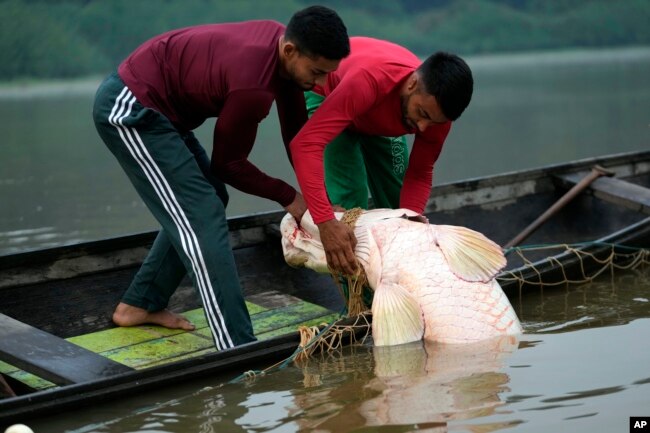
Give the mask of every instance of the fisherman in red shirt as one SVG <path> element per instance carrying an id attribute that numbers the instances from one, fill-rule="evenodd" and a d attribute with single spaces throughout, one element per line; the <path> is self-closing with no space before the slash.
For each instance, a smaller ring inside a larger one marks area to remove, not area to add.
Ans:
<path id="1" fill-rule="evenodd" d="M 368 187 L 377 208 L 406 208 L 422 214 L 430 193 L 434 166 L 453 121 L 459 117 L 470 102 L 473 89 L 472 73 L 466 63 L 456 55 L 440 52 L 434 54 L 423 62 L 407 49 L 389 42 L 365 37 L 351 37 L 351 54 L 343 60 L 337 70 L 329 74 L 325 83 L 306 93 L 307 108 L 312 117 L 291 142 L 291 151 L 298 182 L 314 221 L 317 225 L 330 268 L 348 275 L 354 274 L 356 267 L 354 252 L 356 240 L 351 229 L 334 217 L 332 204 L 348 209 L 355 207 L 368 208 Z M 410 158 L 404 134 L 416 134 Z"/>
<path id="2" fill-rule="evenodd" d="M 162 227 L 145 261 L 114 312 L 113 321 L 121 327 L 153 322 L 171 328 L 194 329 L 193 325 L 181 316 L 165 310 L 169 299 L 184 276 L 189 274 L 202 299 L 206 316 L 217 348 L 224 349 L 255 340 L 249 314 L 246 308 L 229 241 L 225 209 L 228 199 L 224 183 L 250 194 L 276 201 L 299 219 L 306 209 L 302 195 L 285 182 L 268 176 L 248 161 L 259 122 L 269 114 L 272 103 L 276 103 L 284 143 L 286 148 L 307 119 L 303 92 L 324 81 L 326 74 L 336 69 L 341 59 L 349 54 L 349 41 L 346 28 L 337 14 L 329 8 L 314 6 L 295 13 L 287 26 L 267 20 L 197 26 L 171 31 L 153 38 L 141 45 L 101 85 L 96 95 L 93 117 L 100 136 L 117 159 L 144 201 Z M 210 117 L 217 117 L 211 160 L 191 131 Z"/>

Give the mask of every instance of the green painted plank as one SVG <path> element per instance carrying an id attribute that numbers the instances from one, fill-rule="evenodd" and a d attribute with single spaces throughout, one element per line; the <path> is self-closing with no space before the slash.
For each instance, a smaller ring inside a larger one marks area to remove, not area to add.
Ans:
<path id="1" fill-rule="evenodd" d="M 105 357 L 133 368 L 142 368 L 142 366 L 160 360 L 165 360 L 185 354 L 191 354 L 209 348 L 213 347 L 213 342 L 211 337 L 208 339 L 194 333 L 187 332 L 178 335 L 156 339 L 137 344 L 106 351 L 101 353 Z"/>
<path id="2" fill-rule="evenodd" d="M 28 373 L 13 366 L 7 363 L 0 361 L 0 373 L 2 373 L 25 384 L 34 389 L 40 390 L 57 387 L 54 383 L 50 382 L 35 375 Z"/>
<path id="3" fill-rule="evenodd" d="M 92 351 L 96 353 L 100 353 L 112 350 L 162 338 L 181 334 L 186 331 L 175 329 L 170 329 L 153 325 L 143 325 L 139 326 L 126 328 L 120 327 L 112 328 L 89 334 L 67 338 L 68 341 Z M 182 313 L 186 318 L 194 323 L 197 329 L 205 328 L 208 326 L 202 307 Z M 252 316 L 268 310 L 267 308 L 251 303 L 247 301 L 247 308 Z M 208 337 L 211 338 L 208 332 Z"/>
<path id="4" fill-rule="evenodd" d="M 341 318 L 339 313 L 333 313 L 328 315 L 322 316 L 299 324 L 295 324 L 284 327 L 279 328 L 266 332 L 257 335 L 259 340 L 265 340 L 277 336 L 297 331 L 300 326 L 317 326 L 325 323 L 329 324 Z"/>
<path id="5" fill-rule="evenodd" d="M 101 353 L 106 351 L 123 347 L 127 347 L 144 342 L 177 335 L 185 332 L 181 330 L 173 330 L 159 326 L 149 325 L 142 325 L 133 327 L 118 327 L 79 336 L 71 337 L 67 339 L 69 341 L 80 346 L 97 353 Z"/>
<path id="6" fill-rule="evenodd" d="M 194 331 L 181 333 L 150 340 L 101 352 L 102 355 L 133 368 L 140 368 L 164 362 L 169 362 L 173 359 L 187 358 L 205 350 L 213 348 L 212 336 L 209 328 L 205 326 Z M 262 311 L 252 316 L 253 325 L 256 335 L 282 329 L 273 335 L 296 331 L 301 323 L 312 320 L 321 323 L 325 315 L 331 315 L 331 311 L 319 306 L 305 302 L 300 302 L 289 306 L 271 310 Z M 191 312 L 193 314 L 203 314 L 199 309 Z"/>
<path id="7" fill-rule="evenodd" d="M 261 312 L 270 310 L 269 309 L 269 308 L 256 304 L 246 301 L 246 304 L 250 315 L 252 316 Z"/>
<path id="8" fill-rule="evenodd" d="M 182 360 L 187 359 L 193 358 L 217 352 L 217 349 L 212 344 L 209 348 L 195 352 L 182 354 L 178 356 L 172 357 L 167 359 L 155 360 L 150 363 L 139 366 L 138 369 L 148 368 L 154 366 L 167 364 Z"/>
<path id="9" fill-rule="evenodd" d="M 208 326 L 205 316 L 203 308 L 199 308 L 182 313 L 182 314 L 195 325 L 197 329 L 204 328 Z M 256 304 L 246 301 L 246 305 L 249 312 L 250 317 L 252 318 L 259 313 L 270 310 L 269 309 L 260 305 Z"/>
<path id="10" fill-rule="evenodd" d="M 280 328 L 293 326 L 297 329 L 301 323 L 333 313 L 332 311 L 320 306 L 306 302 L 299 303 L 276 309 L 267 311 L 256 315 L 253 324 L 255 335 L 263 334 Z"/>
<path id="11" fill-rule="evenodd" d="M 261 312 L 251 317 L 255 334 L 256 336 L 281 328 L 294 326 L 294 332 L 301 323 L 319 317 L 332 314 L 332 311 L 320 306 L 303 301 L 298 303 L 287 306 Z M 192 332 L 199 334 L 206 338 L 212 338 L 210 328 L 203 327 Z"/>
<path id="12" fill-rule="evenodd" d="M 152 325 L 147 325 L 125 328 L 116 327 L 90 334 L 68 338 L 68 341 L 130 367 L 140 369 L 216 352 L 208 326 L 202 308 L 188 311 L 182 314 L 197 326 L 196 331 L 188 332 L 174 330 Z M 291 305 L 271 310 L 268 308 L 246 301 L 256 336 L 261 340 L 296 331 L 300 325 L 311 326 L 325 322 L 329 323 L 339 318 L 339 315 L 317 305 L 302 301 Z M 56 385 L 7 365 L 0 364 L 0 371 L 37 389 L 43 389 Z"/>

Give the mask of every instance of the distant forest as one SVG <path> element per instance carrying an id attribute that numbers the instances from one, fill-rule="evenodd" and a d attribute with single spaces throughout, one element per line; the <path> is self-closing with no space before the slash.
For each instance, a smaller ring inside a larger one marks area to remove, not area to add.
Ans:
<path id="1" fill-rule="evenodd" d="M 146 0 L 0 0 L 0 80 L 79 77 L 107 73 L 143 41 L 154 35 L 172 29 L 197 24 L 267 18 L 286 23 L 293 12 L 311 4 L 322 4 L 336 9 L 347 24 L 350 35 L 365 35 L 389 40 L 402 44 L 421 56 L 425 56 L 436 50 L 447 50 L 463 55 L 487 53 L 582 47 L 608 47 L 650 44 L 650 0 L 640 0 L 341 0 Z"/>

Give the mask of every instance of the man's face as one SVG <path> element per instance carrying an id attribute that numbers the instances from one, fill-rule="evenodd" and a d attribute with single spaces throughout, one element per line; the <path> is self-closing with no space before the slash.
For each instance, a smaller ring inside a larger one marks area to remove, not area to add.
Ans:
<path id="1" fill-rule="evenodd" d="M 339 66 L 340 60 L 332 60 L 321 57 L 313 58 L 303 54 L 296 48 L 287 58 L 287 62 L 286 66 L 290 79 L 294 81 L 302 90 L 311 90 L 317 84 L 324 85 L 328 73 L 336 70 Z"/>
<path id="2" fill-rule="evenodd" d="M 402 121 L 405 127 L 409 130 L 416 130 L 423 132 L 432 125 L 446 123 L 448 120 L 444 115 L 437 102 L 435 96 L 427 93 L 417 81 L 413 87 L 408 89 L 407 93 L 401 96 L 402 116 Z"/>

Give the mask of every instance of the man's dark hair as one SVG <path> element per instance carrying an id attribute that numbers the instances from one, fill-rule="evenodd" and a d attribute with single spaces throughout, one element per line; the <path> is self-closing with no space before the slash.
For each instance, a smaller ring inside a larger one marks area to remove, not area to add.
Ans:
<path id="1" fill-rule="evenodd" d="M 285 31 L 285 39 L 294 43 L 301 52 L 310 57 L 323 57 L 330 60 L 339 60 L 349 55 L 350 51 L 349 39 L 346 28 L 342 20 L 334 10 L 321 6 L 311 6 L 295 13 L 290 20 Z"/>
<path id="2" fill-rule="evenodd" d="M 435 96 L 437 102 L 446 118 L 453 121 L 459 118 L 470 102 L 473 91 L 473 79 L 471 71 L 466 62 L 456 55 L 444 52 L 437 52 L 426 59 L 418 69 L 420 79 L 424 85 L 424 90 L 431 95 Z"/>

